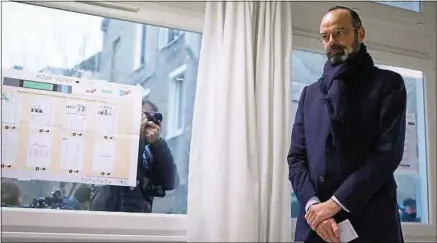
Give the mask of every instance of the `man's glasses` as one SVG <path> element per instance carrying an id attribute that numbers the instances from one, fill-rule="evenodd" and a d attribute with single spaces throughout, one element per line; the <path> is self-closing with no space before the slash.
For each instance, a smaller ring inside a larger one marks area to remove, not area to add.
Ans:
<path id="1" fill-rule="evenodd" d="M 331 35 L 334 40 L 337 40 L 342 37 L 346 34 L 347 34 L 349 30 L 354 30 L 357 28 L 352 28 L 347 30 L 343 28 L 340 28 L 335 30 L 331 33 L 322 33 L 319 38 L 319 41 L 323 44 L 325 44 L 329 42 L 331 37 Z"/>

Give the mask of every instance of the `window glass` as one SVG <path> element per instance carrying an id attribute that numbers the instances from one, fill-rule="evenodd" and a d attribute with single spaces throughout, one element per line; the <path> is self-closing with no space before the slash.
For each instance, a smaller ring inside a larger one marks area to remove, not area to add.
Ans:
<path id="1" fill-rule="evenodd" d="M 161 136 L 167 144 L 174 159 L 180 182 L 175 188 L 164 188 L 157 182 L 146 189 L 112 186 L 99 186 L 74 183 L 47 181 L 22 181 L 2 177 L 2 206 L 32 207 L 62 209 L 113 211 L 132 211 L 151 212 L 159 213 L 186 214 L 188 169 L 192 119 L 201 39 L 201 34 L 192 32 L 136 23 L 13 2 L 2 3 L 3 10 L 2 68 L 12 68 L 57 75 L 106 80 L 107 81 L 141 86 L 145 92 L 143 100 L 151 101 L 143 109 L 157 109 L 163 116 L 161 127 Z M 180 132 L 167 139 L 169 131 L 167 119 L 175 119 L 175 126 Z M 176 81 L 169 75 L 182 66 L 186 67 Z M 166 33 L 165 46 L 160 45 L 160 33 Z M 101 203 L 97 206 L 92 201 L 100 197 Z M 142 176 L 150 181 L 154 181 L 155 176 Z M 171 94 L 178 94 L 177 99 L 172 99 Z M 120 205 L 124 205 L 124 209 L 120 209 Z"/>
<path id="2" fill-rule="evenodd" d="M 426 139 L 424 125 L 425 124 L 424 105 L 423 73 L 420 71 L 390 66 L 376 65 L 383 69 L 388 69 L 401 74 L 404 79 L 407 91 L 407 130 L 404 156 L 404 160 L 395 172 L 395 176 L 398 186 L 397 193 L 402 222 L 420 222 L 424 223 L 428 222 L 428 197 L 426 145 L 425 143 Z M 324 64 L 327 61 L 325 55 L 318 53 L 299 50 L 293 50 L 292 57 L 292 101 L 293 117 L 296 111 L 299 98 L 303 88 L 305 86 L 315 82 L 321 77 Z M 291 199 L 292 213 L 292 217 L 297 217 L 299 205 L 294 193 L 292 192 Z"/>
<path id="3" fill-rule="evenodd" d="M 322 76 L 324 63 L 326 62 L 326 58 L 324 55 L 317 53 L 300 50 L 295 49 L 292 53 L 292 83 L 291 92 L 292 106 L 291 104 L 292 112 L 292 116 L 294 120 L 297 109 L 299 99 L 301 94 L 304 87 L 315 82 Z M 299 211 L 300 205 L 298 201 L 294 192 L 291 192 L 291 218 L 297 218 Z"/>
<path id="4" fill-rule="evenodd" d="M 426 143 L 424 105 L 424 80 L 422 71 L 415 70 L 385 65 L 377 64 L 378 67 L 394 71 L 402 75 L 407 89 L 407 130 L 405 142 L 405 148 L 403 160 L 395 173 L 396 181 L 398 185 L 398 203 L 400 207 L 401 220 L 405 222 L 417 222 L 428 223 L 428 194 L 427 171 Z"/>
<path id="5" fill-rule="evenodd" d="M 383 4 L 394 7 L 417 12 L 421 12 L 421 2 L 420 0 L 416 0 L 414 1 L 375 1 L 376 3 Z"/>

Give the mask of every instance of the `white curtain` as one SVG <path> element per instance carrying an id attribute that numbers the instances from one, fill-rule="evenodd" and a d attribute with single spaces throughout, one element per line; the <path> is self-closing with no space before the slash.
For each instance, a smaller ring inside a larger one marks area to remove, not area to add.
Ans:
<path id="1" fill-rule="evenodd" d="M 191 144 L 189 176 L 187 240 L 191 242 L 234 241 L 265 242 L 291 242 L 290 209 L 290 187 L 286 157 L 289 145 L 291 125 L 291 98 L 290 100 L 292 37 L 291 7 L 289 2 L 232 2 L 206 2 L 205 20 L 199 67 Z"/>

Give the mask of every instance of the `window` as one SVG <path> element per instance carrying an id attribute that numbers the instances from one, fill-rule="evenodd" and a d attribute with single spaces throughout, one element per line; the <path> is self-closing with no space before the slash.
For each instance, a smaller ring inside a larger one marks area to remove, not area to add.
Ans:
<path id="1" fill-rule="evenodd" d="M 182 31 L 175 29 L 169 29 L 168 32 L 168 36 L 167 43 L 169 43 L 175 40 L 181 35 Z"/>
<path id="2" fill-rule="evenodd" d="M 412 11 L 419 12 L 421 11 L 421 4 L 420 0 L 416 0 L 412 1 L 374 1 L 380 4 L 384 4 L 390 6 L 403 9 Z"/>
<path id="3" fill-rule="evenodd" d="M 146 40 L 147 34 L 146 36 L 147 27 L 146 25 L 137 23 L 135 27 L 135 39 L 132 57 L 133 57 L 133 71 L 136 71 L 141 68 L 145 65 L 146 57 Z"/>
<path id="4" fill-rule="evenodd" d="M 115 81 L 116 69 L 117 68 L 116 61 L 118 57 L 118 53 L 120 41 L 120 37 L 118 37 L 113 43 L 112 47 L 111 60 L 111 72 L 110 81 Z"/>
<path id="5" fill-rule="evenodd" d="M 318 53 L 310 52 L 299 50 L 293 50 L 292 55 L 292 80 L 291 95 L 292 103 L 291 107 L 292 109 L 292 116 L 293 122 L 297 110 L 298 104 L 299 99 L 304 87 L 318 80 L 322 76 L 323 66 L 326 61 L 326 57 L 323 55 Z M 300 206 L 300 204 L 298 201 L 294 192 L 291 192 L 291 218 L 297 218 Z"/>
<path id="6" fill-rule="evenodd" d="M 167 125 L 167 139 L 172 138 L 178 136 L 183 133 L 184 119 L 184 110 L 183 101 L 184 93 L 183 91 L 185 75 L 186 65 L 184 65 L 177 69 L 169 75 L 170 79 L 169 86 L 169 115 Z"/>
<path id="7" fill-rule="evenodd" d="M 427 156 L 426 149 L 425 125 L 424 104 L 423 73 L 419 71 L 396 67 L 381 65 L 376 65 L 383 69 L 388 69 L 397 72 L 403 76 L 407 90 L 407 120 L 408 118 L 406 141 L 403 161 L 395 173 L 395 177 L 398 185 L 398 203 L 402 210 L 400 210 L 402 221 L 409 222 L 417 222 L 428 223 L 428 217 Z M 292 57 L 292 97 L 293 117 L 297 108 L 297 102 L 304 86 L 308 85 L 315 82 L 321 77 L 324 64 L 327 61 L 325 55 L 313 52 L 298 50 L 293 50 Z M 299 205 L 293 192 L 291 196 L 292 213 L 292 217 L 297 217 Z M 417 216 L 406 215 L 405 211 L 413 211 L 417 210 Z"/>
<path id="8" fill-rule="evenodd" d="M 381 68 L 391 70 L 401 74 L 404 79 L 407 91 L 407 129 L 404 152 L 404 158 L 395 174 L 396 180 L 398 184 L 398 202 L 401 209 L 401 220 L 407 222 L 413 222 L 428 223 L 428 187 L 426 142 L 424 114 L 424 90 L 423 86 L 424 80 L 422 71 L 413 70 L 409 69 L 384 65 L 376 65 Z"/>
<path id="9" fill-rule="evenodd" d="M 176 40 L 180 36 L 182 35 L 183 31 L 181 30 L 175 29 L 171 29 L 168 28 L 160 30 L 159 35 L 159 47 L 160 49 L 166 46 Z"/>
<path id="10" fill-rule="evenodd" d="M 191 117 L 184 118 L 183 114 L 192 115 L 196 87 L 198 58 L 194 58 L 190 53 L 199 53 L 201 34 L 184 30 L 186 38 L 185 43 L 174 42 L 168 45 L 178 45 L 170 51 L 164 50 L 157 52 L 157 57 L 153 60 L 155 69 L 148 72 L 134 73 L 133 63 L 134 57 L 136 23 L 43 7 L 14 2 L 2 3 L 3 14 L 2 68 L 17 68 L 33 72 L 43 72 L 67 76 L 76 75 L 75 68 L 80 66 L 82 70 L 87 71 L 90 79 L 98 79 L 143 86 L 147 99 L 155 104 L 163 115 L 164 121 L 175 121 L 171 127 L 172 131 L 179 131 L 179 138 L 167 142 L 174 158 L 180 180 L 180 185 L 173 190 L 167 191 L 165 197 L 154 197 L 152 213 L 177 214 L 185 214 L 187 205 L 187 184 L 191 129 Z M 9 178 L 2 178 L 2 181 L 12 182 L 18 186 L 20 192 L 22 211 L 30 214 L 35 213 L 34 209 L 28 209 L 24 207 L 51 209 L 60 209 L 64 202 L 80 201 L 74 209 L 89 210 L 92 199 L 90 195 L 97 191 L 90 185 L 52 181 L 20 181 Z M 158 43 L 158 33 L 168 28 L 149 25 L 143 25 L 141 50 L 143 54 L 140 61 L 145 62 L 144 52 L 153 51 L 151 45 L 145 45 L 145 39 Z M 183 71 L 171 77 L 171 83 L 167 81 L 174 70 L 181 66 L 193 71 L 187 72 Z M 165 124 L 161 136 L 165 137 Z M 190 95 L 184 95 L 183 90 Z M 156 43 L 153 48 L 157 49 Z"/>
<path id="11" fill-rule="evenodd" d="M 141 38 L 141 56 L 140 61 L 141 65 L 144 65 L 145 63 L 146 40 L 147 33 L 146 32 L 146 26 L 144 25 L 142 25 Z"/>

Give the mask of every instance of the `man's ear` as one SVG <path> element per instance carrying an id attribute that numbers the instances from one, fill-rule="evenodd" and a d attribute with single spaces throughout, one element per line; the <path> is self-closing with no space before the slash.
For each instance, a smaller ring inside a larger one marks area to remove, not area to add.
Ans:
<path id="1" fill-rule="evenodd" d="M 361 27 L 358 32 L 358 35 L 360 42 L 364 42 L 363 41 L 365 37 L 365 28 L 363 27 Z"/>

